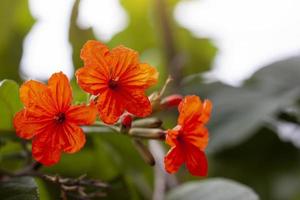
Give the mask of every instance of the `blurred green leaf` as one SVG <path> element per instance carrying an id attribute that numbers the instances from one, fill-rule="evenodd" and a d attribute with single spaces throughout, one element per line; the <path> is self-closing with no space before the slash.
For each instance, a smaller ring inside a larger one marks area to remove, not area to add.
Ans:
<path id="1" fill-rule="evenodd" d="M 28 6 L 28 0 L 1 0 L 0 3 L 0 25 L 1 23 L 0 32 L 0 80 L 7 78 L 16 80 L 20 80 L 18 71 L 22 53 L 23 40 L 27 33 L 30 29 L 34 21 L 29 11 Z"/>
<path id="2" fill-rule="evenodd" d="M 0 83 L 0 130 L 1 132 L 6 131 L 14 130 L 13 125 L 13 118 L 16 112 L 20 110 L 22 107 L 22 105 L 19 98 L 19 87 L 17 83 L 13 81 L 9 80 L 5 80 L 1 82 Z"/>
<path id="3" fill-rule="evenodd" d="M 1 199 L 6 200 L 38 200 L 39 198 L 37 186 L 33 178 L 27 177 L 19 177 L 17 178 L 13 178 L 7 181 L 1 181 L 0 184 L 0 195 Z"/>
<path id="4" fill-rule="evenodd" d="M 201 181 L 188 182 L 171 190 L 167 195 L 167 200 L 194 200 L 198 199 L 205 200 L 231 200 L 235 199 L 242 200 L 257 200 L 259 199 L 255 192 L 250 188 L 237 182 L 228 179 L 220 178 L 214 178 Z"/>
<path id="5" fill-rule="evenodd" d="M 238 144 L 251 136 L 258 129 L 283 108 L 296 102 L 300 96 L 300 81 L 299 77 L 300 73 L 300 57 L 294 57 L 286 60 L 274 63 L 256 72 L 242 87 L 238 88 L 233 87 L 220 83 L 204 84 L 195 77 L 187 79 L 183 87 L 186 93 L 190 94 L 193 93 L 198 95 L 202 98 L 207 98 L 212 99 L 214 105 L 213 112 L 209 126 L 211 134 L 210 144 L 207 151 L 217 151 L 229 146 Z"/>

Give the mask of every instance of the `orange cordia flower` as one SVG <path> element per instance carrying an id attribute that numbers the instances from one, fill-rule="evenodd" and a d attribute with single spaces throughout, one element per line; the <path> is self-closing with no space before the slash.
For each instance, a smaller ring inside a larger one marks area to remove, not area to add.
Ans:
<path id="1" fill-rule="evenodd" d="M 106 124 L 112 124 L 116 122 L 125 110 L 139 117 L 144 117 L 149 115 L 152 111 L 151 103 L 145 93 L 145 90 L 156 83 L 158 78 L 158 73 L 156 69 L 147 64 L 139 62 L 138 53 L 131 49 L 121 46 L 114 48 L 110 51 L 107 46 L 97 41 L 88 41 L 84 46 L 81 52 L 81 58 L 84 62 L 84 67 L 80 68 L 76 73 L 78 83 L 83 90 L 98 97 L 96 99 L 96 103 L 100 117 Z"/>
<path id="2" fill-rule="evenodd" d="M 74 153 L 80 150 L 84 145 L 86 140 L 83 131 L 78 125 L 84 125 L 91 124 L 96 120 L 97 110 L 94 104 L 89 105 L 91 106 L 81 105 L 71 105 L 72 97 L 72 91 L 67 77 L 62 72 L 53 74 L 46 85 L 40 82 L 32 80 L 25 82 L 20 89 L 20 97 L 25 107 L 14 116 L 14 125 L 18 136 L 25 139 L 29 139 L 33 138 L 32 145 L 32 153 L 34 158 L 39 162 L 47 166 L 55 164 L 60 160 L 61 152 Z"/>
<path id="3" fill-rule="evenodd" d="M 165 168 L 168 173 L 175 173 L 183 163 L 186 163 L 186 166 L 192 175 L 197 176 L 207 176 L 207 160 L 204 151 L 208 143 L 208 130 L 204 125 L 208 122 L 212 108 L 212 104 L 209 100 L 205 100 L 203 105 L 199 97 L 195 96 L 186 96 L 178 106 L 179 112 L 178 125 L 171 130 L 167 130 L 166 141 L 171 147 L 169 151 L 164 160 Z"/>

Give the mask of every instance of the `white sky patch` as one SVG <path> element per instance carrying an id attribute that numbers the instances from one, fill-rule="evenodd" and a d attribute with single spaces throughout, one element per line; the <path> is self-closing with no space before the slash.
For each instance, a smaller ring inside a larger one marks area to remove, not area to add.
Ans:
<path id="1" fill-rule="evenodd" d="M 80 5 L 80 10 L 78 18 L 78 25 L 82 28 L 88 28 L 92 27 L 96 35 L 100 40 L 104 41 L 108 41 L 116 34 L 123 30 L 127 26 L 128 22 L 128 18 L 126 13 L 120 4 L 118 0 L 81 0 Z"/>
<path id="2" fill-rule="evenodd" d="M 21 62 L 21 72 L 25 79 L 31 79 L 46 80 L 55 72 L 62 71 L 70 78 L 74 77 L 74 72 L 72 60 L 72 48 L 68 40 L 68 35 L 71 12 L 75 1 L 73 0 L 30 0 L 30 9 L 33 16 L 37 21 L 27 36 L 24 42 L 24 50 Z M 102 40 L 107 41 L 111 39 L 114 35 L 124 29 L 127 24 L 127 16 L 124 10 L 121 6 L 118 0 L 82 0 L 80 4 L 78 22 L 82 28 L 87 28 L 91 27 L 94 29 L 96 36 Z"/>
<path id="3" fill-rule="evenodd" d="M 24 78 L 29 79 L 47 80 L 53 72 L 63 71 L 70 79 L 73 75 L 72 52 L 71 46 L 68 41 L 68 30 L 71 11 L 74 0 L 30 0 L 30 9 L 33 16 L 37 21 L 24 41 L 24 50 L 21 62 L 21 71 Z"/>
<path id="4" fill-rule="evenodd" d="M 196 35 L 212 38 L 219 49 L 214 68 L 211 75 L 225 82 L 236 85 L 240 84 L 243 80 L 247 78 L 259 68 L 274 61 L 282 59 L 300 53 L 300 17 L 299 12 L 300 4 L 300 0 L 195 0 L 193 1 L 186 1 L 179 4 L 174 14 L 177 21 L 183 26 L 190 30 Z"/>

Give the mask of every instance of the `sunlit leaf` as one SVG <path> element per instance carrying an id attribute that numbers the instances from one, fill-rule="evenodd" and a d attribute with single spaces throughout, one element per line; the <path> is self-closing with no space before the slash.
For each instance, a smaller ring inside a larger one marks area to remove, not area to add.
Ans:
<path id="1" fill-rule="evenodd" d="M 7 78 L 17 80 L 19 80 L 19 71 L 18 71 L 22 53 L 23 40 L 25 36 L 30 29 L 34 21 L 30 14 L 28 7 L 28 0 L 0 0 L 0 25 L 1 23 L 0 32 L 0 80 Z"/>
<path id="2" fill-rule="evenodd" d="M 13 81 L 9 80 L 5 80 L 1 82 L 0 83 L 0 130 L 1 132 L 13 130 L 13 118 L 16 112 L 20 110 L 22 106 L 22 105 L 19 99 L 19 87 L 17 83 Z"/>

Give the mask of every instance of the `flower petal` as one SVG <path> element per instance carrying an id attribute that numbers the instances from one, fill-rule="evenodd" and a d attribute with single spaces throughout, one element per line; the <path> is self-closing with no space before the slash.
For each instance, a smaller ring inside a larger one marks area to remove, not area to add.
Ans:
<path id="1" fill-rule="evenodd" d="M 61 72 L 57 73 L 55 73 L 52 75 L 48 81 L 48 86 L 51 92 L 51 95 L 55 104 L 57 112 L 58 111 L 63 112 L 67 110 L 71 104 L 72 100 L 72 90 L 68 79 L 66 75 Z"/>
<path id="2" fill-rule="evenodd" d="M 47 129 L 47 127 L 50 121 L 48 120 L 50 119 L 41 118 L 32 116 L 24 109 L 20 111 L 14 116 L 14 126 L 16 130 L 16 134 L 20 137 L 26 139 L 30 139 L 35 135 L 41 132 L 45 129 Z"/>
<path id="3" fill-rule="evenodd" d="M 201 124 L 206 124 L 209 120 L 211 115 L 212 107 L 212 102 L 210 100 L 206 99 L 203 104 L 203 108 L 200 116 L 199 121 Z"/>
<path id="4" fill-rule="evenodd" d="M 99 68 L 101 72 L 102 72 L 106 75 L 108 75 L 110 71 L 110 68 L 107 62 L 106 58 L 109 53 L 109 49 L 105 45 L 100 42 L 94 40 L 90 40 L 86 42 L 81 51 L 80 57 L 84 62 L 84 66 L 86 67 L 95 68 Z"/>
<path id="5" fill-rule="evenodd" d="M 127 71 L 127 73 L 122 76 L 121 79 L 121 83 L 127 87 L 133 88 L 135 87 L 143 89 L 146 89 L 153 85 L 154 85 L 158 82 L 158 78 L 159 74 L 157 70 L 153 67 L 147 64 L 140 64 L 138 65 L 137 65 L 133 68 Z"/>
<path id="6" fill-rule="evenodd" d="M 201 124 L 200 124 L 193 126 L 193 130 L 186 131 L 183 131 L 184 135 L 184 139 L 186 143 L 192 144 L 197 147 L 203 150 L 207 147 L 209 139 L 209 136 L 208 129 Z"/>
<path id="7" fill-rule="evenodd" d="M 32 143 L 32 154 L 35 159 L 39 162 L 43 164 L 43 165 L 50 166 L 57 163 L 60 159 L 61 155 L 61 147 L 60 147 L 58 135 L 55 131 L 55 129 L 49 129 L 48 131 L 41 134 L 36 135 L 33 140 Z"/>
<path id="8" fill-rule="evenodd" d="M 88 125 L 94 123 L 96 119 L 97 113 L 97 109 L 94 103 L 92 103 L 92 104 L 88 106 L 84 105 L 80 105 L 72 106 L 70 108 L 66 113 L 66 118 L 71 122 L 80 125 Z"/>
<path id="9" fill-rule="evenodd" d="M 108 57 L 110 67 L 112 65 L 111 76 L 114 79 L 118 78 L 122 79 L 123 74 L 127 74 L 127 73 L 131 68 L 135 68 L 135 66 L 138 66 L 139 62 L 138 57 L 138 53 L 135 51 L 129 48 L 127 48 L 123 46 L 119 46 L 113 49 L 112 49 Z"/>
<path id="10" fill-rule="evenodd" d="M 183 164 L 184 160 L 184 155 L 179 147 L 172 147 L 167 154 L 164 159 L 165 169 L 168 173 L 174 173 L 178 171 L 179 167 Z"/>
<path id="11" fill-rule="evenodd" d="M 177 138 L 180 133 L 179 130 L 180 129 L 179 126 L 176 126 L 176 127 L 172 129 L 168 129 L 167 131 L 166 138 L 166 143 L 171 146 L 173 147 L 174 146 L 178 144 L 178 142 Z"/>
<path id="12" fill-rule="evenodd" d="M 20 97 L 21 101 L 25 104 L 26 109 L 30 110 L 37 116 L 51 115 L 53 112 L 53 102 L 49 95 L 50 94 L 48 89 L 46 85 L 37 81 L 31 80 L 30 81 L 26 81 L 20 88 Z"/>
<path id="13" fill-rule="evenodd" d="M 185 145 L 186 163 L 186 165 L 190 173 L 195 176 L 205 176 L 207 175 L 208 167 L 207 160 L 204 152 L 200 150 L 200 149 L 193 145 Z"/>
<path id="14" fill-rule="evenodd" d="M 183 126 L 195 124 L 195 122 L 197 122 L 202 110 L 202 103 L 199 97 L 194 95 L 190 96 L 186 96 L 179 105 L 178 108 L 180 114 L 179 115 L 178 120 L 178 124 Z"/>
<path id="15" fill-rule="evenodd" d="M 119 91 L 122 93 L 122 97 L 124 100 L 125 105 L 125 109 L 132 114 L 133 114 L 139 117 L 145 117 L 151 114 L 152 110 L 151 102 L 145 94 L 144 91 L 140 90 L 130 89 L 132 90 L 125 90 Z"/>
<path id="16" fill-rule="evenodd" d="M 112 124 L 116 122 L 124 111 L 125 111 L 124 106 L 124 104 L 121 97 L 115 92 L 113 91 L 106 91 L 100 95 L 97 102 L 97 106 L 100 117 L 102 121 L 108 124 Z"/>
<path id="17" fill-rule="evenodd" d="M 68 123 L 63 126 L 63 134 L 60 136 L 63 137 L 63 140 L 65 143 L 63 147 L 64 152 L 70 153 L 74 153 L 80 150 L 84 145 L 86 141 L 86 139 L 85 135 L 80 127 L 74 124 Z"/>
<path id="18" fill-rule="evenodd" d="M 103 89 L 106 89 L 107 87 L 108 78 L 105 76 L 109 76 L 102 73 L 100 67 L 82 67 L 76 71 L 76 75 L 78 84 L 83 90 L 91 94 L 96 95 L 97 95 L 103 91 Z"/>

